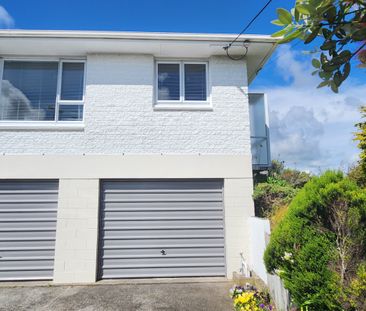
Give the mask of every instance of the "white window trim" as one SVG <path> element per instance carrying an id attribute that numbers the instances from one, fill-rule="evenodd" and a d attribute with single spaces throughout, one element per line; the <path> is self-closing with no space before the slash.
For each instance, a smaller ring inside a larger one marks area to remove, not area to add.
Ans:
<path id="1" fill-rule="evenodd" d="M 87 63 L 85 58 L 73 58 L 47 57 L 5 57 L 0 59 L 0 92 L 1 90 L 1 85 L 3 78 L 4 61 L 14 61 L 37 62 L 58 62 L 58 71 L 57 84 L 55 108 L 55 119 L 51 121 L 23 120 L 0 120 L 0 129 L 10 130 L 13 129 L 24 129 L 35 130 L 39 129 L 48 130 L 80 130 L 84 129 L 84 122 L 85 108 L 83 108 L 83 113 L 82 120 L 76 121 L 66 121 L 58 120 L 59 114 L 59 105 L 81 105 L 84 107 L 85 102 L 86 80 Z M 83 96 L 82 100 L 61 100 L 62 67 L 64 62 L 68 63 L 73 62 L 84 64 L 83 89 Z"/>
<path id="2" fill-rule="evenodd" d="M 153 105 L 154 110 L 204 110 L 209 111 L 213 110 L 210 95 L 209 67 L 208 61 L 182 60 L 157 60 L 155 63 L 155 70 L 154 77 L 155 75 L 154 91 L 155 95 L 154 106 Z M 184 99 L 185 94 L 184 71 L 184 64 L 201 64 L 205 65 L 206 71 L 206 101 L 189 101 Z M 179 84 L 180 96 L 180 100 L 158 100 L 158 64 L 178 64 L 179 66 L 180 86 Z"/>

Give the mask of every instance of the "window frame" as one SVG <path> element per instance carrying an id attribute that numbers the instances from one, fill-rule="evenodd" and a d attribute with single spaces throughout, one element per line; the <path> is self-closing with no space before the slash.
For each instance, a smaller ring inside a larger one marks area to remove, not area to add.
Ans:
<path id="1" fill-rule="evenodd" d="M 43 121 L 39 120 L 0 120 L 0 129 L 22 128 L 27 129 L 27 128 L 32 129 L 37 128 L 44 129 L 63 128 L 71 130 L 82 129 L 84 124 L 85 106 L 86 77 L 87 67 L 87 62 L 85 58 L 81 58 L 73 57 L 75 58 L 51 57 L 0 57 L 0 93 L 3 79 L 4 67 L 6 61 L 33 62 L 57 62 L 58 64 L 55 109 L 55 116 L 54 120 Z M 61 100 L 61 91 L 62 75 L 63 63 L 84 63 L 83 84 L 83 95 L 82 100 Z M 59 120 L 59 109 L 60 105 L 83 105 L 83 114 L 81 120 L 69 121 Z"/>
<path id="2" fill-rule="evenodd" d="M 154 77 L 155 81 L 154 86 L 154 109 L 159 110 L 167 110 L 165 109 L 174 110 L 212 110 L 210 94 L 209 67 L 209 62 L 200 60 L 178 60 L 173 59 L 169 60 L 155 60 L 155 70 Z M 158 100 L 158 75 L 159 73 L 158 68 L 159 64 L 179 64 L 179 75 L 180 79 L 179 88 L 180 100 Z M 205 65 L 206 85 L 206 100 L 185 100 L 185 64 L 198 64 Z"/>

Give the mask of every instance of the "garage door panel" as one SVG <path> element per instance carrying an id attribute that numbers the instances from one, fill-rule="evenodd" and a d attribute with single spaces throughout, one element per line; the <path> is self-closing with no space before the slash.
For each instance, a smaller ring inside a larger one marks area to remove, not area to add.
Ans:
<path id="1" fill-rule="evenodd" d="M 138 238 L 162 238 L 167 237 L 171 238 L 178 237 L 198 237 L 196 236 L 205 237 L 217 237 L 222 238 L 224 237 L 224 233 L 223 229 L 172 229 L 170 230 L 129 230 L 128 234 L 126 234 L 125 230 L 105 230 L 103 235 L 104 239 L 130 239 L 131 237 Z"/>
<path id="2" fill-rule="evenodd" d="M 162 258 L 157 256 L 157 257 L 136 258 L 116 259 L 112 259 L 108 261 L 108 265 L 105 267 L 110 269 L 118 267 L 127 268 L 141 268 L 150 266 L 151 267 L 161 267 L 163 268 L 168 266 L 170 267 L 177 266 L 175 267 L 202 265 L 202 258 L 192 257 L 167 257 L 162 260 Z M 210 265 L 223 266 L 225 265 L 225 261 L 223 256 L 221 257 L 206 257 L 204 264 Z"/>
<path id="3" fill-rule="evenodd" d="M 106 221 L 104 224 L 104 228 L 107 228 L 108 230 L 119 229 L 123 228 L 127 230 L 138 229 L 198 229 L 203 228 L 207 229 L 214 228 L 223 228 L 223 220 L 192 220 L 188 219 L 186 220 L 161 220 L 151 221 L 147 220 L 143 221 L 142 220 L 118 221 Z"/>
<path id="4" fill-rule="evenodd" d="M 117 211 L 154 211 L 187 211 L 185 210 L 194 211 L 203 211 L 222 210 L 222 201 L 213 202 L 213 201 L 192 202 L 188 201 L 174 202 L 175 203 L 169 202 L 159 201 L 161 202 L 149 202 L 148 206 L 145 202 L 110 202 L 105 204 L 104 212 Z"/>
<path id="5" fill-rule="evenodd" d="M 52 220 L 48 221 L 49 220 L 41 221 L 35 221 L 31 219 L 30 220 L 24 221 L 19 221 L 13 220 L 15 221 L 0 222 L 0 232 L 12 230 L 13 231 L 19 231 L 26 232 L 34 230 L 43 230 L 50 231 L 55 230 L 56 226 L 56 220 Z"/>
<path id="6" fill-rule="evenodd" d="M 167 181 L 159 180 L 151 180 L 147 181 L 133 180 L 127 181 L 104 181 L 104 192 L 111 192 L 115 190 L 119 192 L 123 190 L 142 191 L 152 190 L 154 193 L 157 189 L 162 190 L 177 190 L 181 191 L 189 189 L 194 191 L 203 190 L 216 190 L 222 188 L 222 180 L 165 180 Z"/>
<path id="7" fill-rule="evenodd" d="M 154 248 L 143 249 L 123 248 L 105 248 L 103 252 L 102 259 L 128 258 L 140 258 L 161 256 L 161 247 L 156 247 Z M 194 248 L 190 247 L 184 248 L 171 247 L 166 251 L 169 252 L 169 256 L 178 256 L 183 257 L 187 256 L 192 257 L 200 257 L 215 256 L 219 257 L 223 256 L 224 251 L 224 247 L 200 247 Z"/>
<path id="8" fill-rule="evenodd" d="M 24 249 L 20 250 L 16 249 L 10 250 L 12 249 L 2 250 L 1 252 L 2 260 L 6 260 L 9 258 L 19 258 L 19 259 L 32 257 L 43 258 L 53 258 L 54 254 L 54 248 L 46 247 L 47 248 L 42 248 L 38 247 L 38 248 L 34 247 L 33 249 Z"/>
<path id="9" fill-rule="evenodd" d="M 44 240 L 42 240 L 34 238 L 27 238 L 23 240 L 13 239 L 7 239 L 4 241 L 0 241 L 0 252 L 1 250 L 12 249 L 19 249 L 20 251 L 28 249 L 39 248 L 53 248 L 55 243 L 55 239 L 54 238 L 52 239 L 48 238 Z"/>
<path id="10" fill-rule="evenodd" d="M 37 267 L 31 270 L 22 270 L 16 269 L 14 270 L 0 271 L 0 280 L 4 281 L 25 280 L 49 280 L 51 275 L 53 274 L 53 266 L 52 268 L 42 267 Z"/>
<path id="11" fill-rule="evenodd" d="M 45 201 L 41 202 L 39 201 L 35 202 L 25 201 L 20 202 L 20 201 L 7 202 L 3 201 L 4 202 L 0 202 L 0 212 L 15 211 L 23 212 L 44 211 L 57 211 L 57 202 L 51 202 Z"/>
<path id="12" fill-rule="evenodd" d="M 217 276 L 219 272 L 224 275 L 225 273 L 225 266 L 215 266 L 209 267 L 211 266 L 189 266 L 175 267 L 136 268 L 127 269 L 123 268 L 115 269 L 104 269 L 102 276 L 104 279 L 119 278 L 135 278 L 168 277 L 184 277 L 207 276 Z"/>
<path id="13" fill-rule="evenodd" d="M 221 193 L 211 192 L 204 192 L 200 193 L 192 192 L 170 192 L 148 193 L 140 193 L 118 192 L 111 193 L 105 193 L 105 200 L 106 204 L 113 202 L 128 202 L 132 201 L 137 202 L 173 202 L 198 202 L 202 201 L 207 202 L 219 202 L 221 199 Z"/>
<path id="14" fill-rule="evenodd" d="M 30 232 L 25 236 L 24 232 L 18 231 L 4 231 L 0 232 L 0 241 L 2 241 L 10 239 L 19 239 L 23 240 L 34 239 L 34 238 L 44 240 L 51 239 L 49 238 L 54 239 L 56 235 L 56 231 L 52 231 L 32 231 Z"/>
<path id="15" fill-rule="evenodd" d="M 1 271 L 20 270 L 31 270 L 35 269 L 46 270 L 52 270 L 53 268 L 53 259 L 52 257 L 48 259 L 44 258 L 33 257 L 29 257 L 22 260 L 11 259 L 13 260 L 11 260 L 5 261 L 1 259 L 0 260 L 1 266 L 0 264 L 0 273 L 2 272 Z M 7 263 L 6 268 L 3 269 L 2 267 L 4 263 Z"/>
<path id="16" fill-rule="evenodd" d="M 11 221 L 11 220 L 16 221 L 23 221 L 21 220 L 30 221 L 39 221 L 37 220 L 46 221 L 54 221 L 55 217 L 57 217 L 57 212 L 55 211 L 50 211 L 46 210 L 42 212 L 35 211 L 29 212 L 13 211 L 15 212 L 5 211 L 1 211 L 0 209 L 0 224 L 4 222 Z"/>
<path id="17" fill-rule="evenodd" d="M 0 181 L 0 280 L 52 279 L 55 243 L 57 211 L 58 191 L 58 181 Z"/>
<path id="18" fill-rule="evenodd" d="M 162 247 L 160 248 L 179 247 L 201 247 L 224 246 L 224 238 L 215 238 L 205 239 L 196 237 L 196 238 L 185 239 L 183 238 L 176 238 L 168 239 L 164 238 L 156 239 L 144 239 L 140 240 L 138 239 L 134 239 L 108 240 L 104 239 L 103 244 L 104 247 L 120 247 L 139 248 Z"/>
<path id="19" fill-rule="evenodd" d="M 223 219 L 222 210 L 217 210 L 197 211 L 193 210 L 179 211 L 174 211 L 170 210 L 171 211 L 112 211 L 108 211 L 104 213 L 104 217 L 105 221 L 122 220 L 143 220 L 145 219 L 152 220 L 187 219 Z"/>
<path id="20" fill-rule="evenodd" d="M 102 192 L 100 246 L 100 278 L 131 277 L 216 276 L 225 275 L 224 238 L 222 181 L 111 181 L 102 183 Z"/>

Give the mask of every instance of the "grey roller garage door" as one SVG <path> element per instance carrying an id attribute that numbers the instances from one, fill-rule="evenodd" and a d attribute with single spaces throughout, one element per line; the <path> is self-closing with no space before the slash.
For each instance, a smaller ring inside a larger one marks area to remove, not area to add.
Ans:
<path id="1" fill-rule="evenodd" d="M 58 191 L 58 181 L 0 181 L 0 280 L 26 280 L 53 279 L 53 274 L 56 226 Z"/>
<path id="2" fill-rule="evenodd" d="M 169 277 L 190 276 L 225 276 L 223 200 L 223 181 L 179 181 L 107 181 L 102 183 L 99 273 L 99 278 Z"/>

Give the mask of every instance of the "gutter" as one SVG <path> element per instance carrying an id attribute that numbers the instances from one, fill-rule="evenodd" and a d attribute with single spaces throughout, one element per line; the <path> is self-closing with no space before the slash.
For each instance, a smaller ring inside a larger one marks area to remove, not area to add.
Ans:
<path id="1" fill-rule="evenodd" d="M 233 34 L 214 34 L 192 33 L 178 33 L 156 32 L 124 32 L 102 31 L 83 31 L 39 30 L 0 30 L 0 38 L 63 38 L 68 39 L 72 38 L 79 39 L 112 39 L 119 40 L 123 39 L 134 40 L 160 40 L 189 41 L 221 41 L 225 42 L 234 40 L 237 35 Z M 237 42 L 249 41 L 253 43 L 274 43 L 278 40 L 268 35 L 243 35 Z"/>

